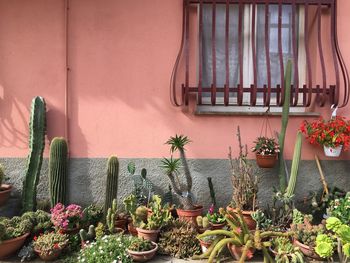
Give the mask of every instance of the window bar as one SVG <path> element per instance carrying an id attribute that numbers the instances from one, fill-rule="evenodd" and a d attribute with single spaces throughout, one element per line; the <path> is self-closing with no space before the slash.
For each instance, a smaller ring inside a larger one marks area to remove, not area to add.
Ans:
<path id="1" fill-rule="evenodd" d="M 309 107 L 311 105 L 312 93 L 312 71 L 310 55 L 309 42 L 308 26 L 309 20 L 309 5 L 307 1 L 304 6 L 305 15 L 304 30 L 305 34 L 304 35 L 304 40 L 306 57 L 307 73 L 307 77 L 308 85 L 307 89 L 308 91 L 308 95 L 306 101 L 304 105 L 305 107 Z"/>
<path id="2" fill-rule="evenodd" d="M 335 37 L 334 23 L 334 19 L 331 19 L 331 26 L 332 52 L 333 57 L 334 65 L 336 80 L 336 84 L 334 93 L 332 97 L 331 98 L 331 104 L 338 105 L 339 101 L 339 91 L 340 87 L 339 70 L 338 63 L 336 55 L 335 41 L 333 41 L 334 37 Z M 334 12 L 334 5 L 331 6 L 331 11 L 332 15 L 336 15 Z"/>
<path id="3" fill-rule="evenodd" d="M 212 6 L 212 64 L 213 72 L 212 70 L 213 78 L 213 83 L 211 87 L 211 104 L 214 105 L 216 104 L 216 88 L 217 90 L 216 81 L 216 0 L 214 0 Z"/>
<path id="4" fill-rule="evenodd" d="M 285 98 L 284 91 L 285 93 L 284 80 L 284 62 L 283 57 L 282 38 L 282 0 L 280 0 L 278 4 L 278 50 L 279 56 L 280 70 L 281 84 L 280 82 L 281 93 L 278 92 L 277 95 L 277 105 L 279 106 L 283 106 L 284 102 L 284 96 Z"/>
<path id="5" fill-rule="evenodd" d="M 318 43 L 320 60 L 321 64 L 322 74 L 322 95 L 319 104 L 322 108 L 325 104 L 326 98 L 326 77 L 325 62 L 323 54 L 323 50 L 321 32 L 322 29 L 321 24 L 321 9 L 322 7 L 320 3 L 319 2 L 317 9 L 317 18 L 318 38 Z M 316 94 L 319 95 L 319 92 Z"/>
<path id="6" fill-rule="evenodd" d="M 239 82 L 237 94 L 237 100 L 238 106 L 242 106 L 243 102 L 243 54 L 243 37 L 242 39 L 243 31 L 243 16 L 244 8 L 242 0 L 239 0 L 239 11 L 238 30 L 238 35 L 239 55 Z"/>
<path id="7" fill-rule="evenodd" d="M 270 105 L 271 85 L 271 73 L 270 62 L 270 58 L 269 35 L 269 21 L 270 23 L 269 14 L 269 0 L 266 0 L 265 5 L 265 48 L 266 58 L 267 78 L 267 95 L 264 88 L 264 106 L 268 106 Z"/>
<path id="8" fill-rule="evenodd" d="M 187 105 L 189 104 L 189 62 L 189 55 L 190 57 L 189 50 L 189 10 L 190 6 L 189 4 L 189 0 L 185 0 L 187 1 L 186 6 L 186 15 L 185 24 L 186 22 L 185 29 L 185 35 L 186 41 L 185 46 L 186 62 L 185 85 L 185 96 L 184 100 L 186 106 Z"/>
<path id="9" fill-rule="evenodd" d="M 226 0 L 226 4 L 225 25 L 225 55 L 226 79 L 224 89 L 224 105 L 227 106 L 228 106 L 229 102 L 229 0 Z"/>
<path id="10" fill-rule="evenodd" d="M 297 44 L 298 46 L 297 39 L 296 20 L 296 5 L 294 1 L 292 4 L 292 47 L 293 51 L 294 71 L 294 80 L 293 84 L 294 90 L 294 99 L 293 106 L 297 106 L 298 105 L 299 93 L 299 81 L 298 62 L 298 49 Z"/>
<path id="11" fill-rule="evenodd" d="M 203 26 L 203 0 L 200 0 L 199 7 L 199 69 L 198 92 L 198 104 L 201 105 L 202 103 L 202 86 L 203 68 L 202 61 L 203 49 L 202 44 Z"/>
<path id="12" fill-rule="evenodd" d="M 336 2 L 333 2 L 333 7 L 332 11 L 333 19 L 333 28 L 334 36 L 333 40 L 335 45 L 337 57 L 340 64 L 341 69 L 343 77 L 344 87 L 343 101 L 341 105 L 338 107 L 345 107 L 347 104 L 349 100 L 349 76 L 346 65 L 345 63 L 339 47 L 337 32 L 337 7 Z M 340 89 L 339 85 L 337 89 Z"/>
<path id="13" fill-rule="evenodd" d="M 255 106 L 256 105 L 257 93 L 257 74 L 256 55 L 256 5 L 255 0 L 254 0 L 252 4 L 252 26 L 251 30 L 252 38 L 252 53 L 253 65 L 254 83 L 251 87 L 251 95 L 250 99 L 251 103 L 251 106 Z"/>

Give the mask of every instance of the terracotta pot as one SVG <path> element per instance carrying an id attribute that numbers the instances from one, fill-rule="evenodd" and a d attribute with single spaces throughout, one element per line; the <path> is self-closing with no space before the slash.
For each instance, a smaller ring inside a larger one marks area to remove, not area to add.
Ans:
<path id="1" fill-rule="evenodd" d="M 197 226 L 197 224 L 196 220 L 197 216 L 198 216 L 202 215 L 203 211 L 203 206 L 196 206 L 195 209 L 191 210 L 176 209 L 178 215 L 180 220 L 186 221 L 191 223 Z"/>
<path id="2" fill-rule="evenodd" d="M 128 231 L 131 235 L 135 236 L 139 235 L 138 234 L 137 230 L 132 223 L 129 223 L 128 226 Z"/>
<path id="3" fill-rule="evenodd" d="M 29 235 L 29 233 L 28 233 L 19 237 L 9 240 L 4 241 L 0 243 L 0 260 L 4 259 L 10 256 L 22 247 L 26 239 Z"/>
<path id="4" fill-rule="evenodd" d="M 155 242 L 157 242 L 159 236 L 160 230 L 148 230 L 139 228 L 135 228 L 137 229 L 137 235 L 140 239 L 141 238 Z"/>
<path id="5" fill-rule="evenodd" d="M 229 250 L 232 257 L 237 260 L 240 260 L 244 247 L 240 246 L 236 246 L 232 244 L 228 243 L 227 246 L 228 250 Z M 255 250 L 252 248 L 251 247 L 248 251 L 247 257 L 245 261 L 251 260 L 250 259 L 253 257 Z"/>
<path id="6" fill-rule="evenodd" d="M 0 189 L 0 206 L 4 205 L 7 201 L 9 199 L 10 195 L 11 192 L 13 187 L 11 185 L 5 184 L 1 184 Z"/>
<path id="7" fill-rule="evenodd" d="M 49 255 L 43 254 L 39 250 L 35 249 L 34 250 L 40 258 L 44 261 L 53 261 L 55 260 L 60 256 L 62 249 L 60 249 L 53 251 L 53 253 Z"/>
<path id="8" fill-rule="evenodd" d="M 261 155 L 257 153 L 256 156 L 256 161 L 259 167 L 264 168 L 273 168 L 275 165 L 277 161 L 277 153 L 270 155 Z"/>
<path id="9" fill-rule="evenodd" d="M 221 223 L 217 223 L 215 224 L 210 222 L 211 228 L 213 230 L 219 230 L 224 228 L 226 224 L 226 222 Z"/>
<path id="10" fill-rule="evenodd" d="M 249 229 L 250 230 L 255 230 L 256 228 L 256 223 L 254 219 L 252 217 L 252 213 L 253 215 L 254 211 L 242 211 L 243 217 L 243 218 Z M 234 213 L 238 215 L 237 210 L 229 206 L 227 206 L 226 210 Z"/>
<path id="11" fill-rule="evenodd" d="M 145 262 L 151 260 L 155 255 L 158 249 L 158 245 L 154 242 L 152 242 L 152 243 L 154 247 L 152 250 L 140 252 L 134 251 L 127 249 L 127 251 L 133 260 L 133 261 L 138 262 Z"/>
<path id="12" fill-rule="evenodd" d="M 127 220 L 125 219 L 120 219 L 116 220 L 114 225 L 116 228 L 120 228 L 124 230 L 126 230 L 127 226 Z"/>
<path id="13" fill-rule="evenodd" d="M 295 239 L 293 241 L 293 245 L 297 246 L 303 254 L 307 257 L 314 259 L 318 261 L 323 261 L 324 259 L 319 256 L 312 247 L 306 245 L 302 243 Z"/>
<path id="14" fill-rule="evenodd" d="M 211 245 L 213 243 L 211 242 L 206 242 L 199 239 L 199 240 L 201 247 L 203 253 L 205 253 Z"/>

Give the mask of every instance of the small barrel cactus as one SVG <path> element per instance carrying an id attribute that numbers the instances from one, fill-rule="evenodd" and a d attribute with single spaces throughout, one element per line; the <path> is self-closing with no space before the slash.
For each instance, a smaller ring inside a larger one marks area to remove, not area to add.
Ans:
<path id="1" fill-rule="evenodd" d="M 96 236 L 95 227 L 94 225 L 90 225 L 88 231 L 88 233 L 85 229 L 81 229 L 79 232 L 79 233 L 81 240 L 85 242 L 88 241 L 95 239 Z"/>

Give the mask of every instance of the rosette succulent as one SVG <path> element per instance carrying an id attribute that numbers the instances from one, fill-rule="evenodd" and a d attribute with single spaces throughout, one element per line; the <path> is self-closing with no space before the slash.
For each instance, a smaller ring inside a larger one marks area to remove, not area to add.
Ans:
<path id="1" fill-rule="evenodd" d="M 316 245 L 315 250 L 318 255 L 323 258 L 329 258 L 333 256 L 334 248 L 334 243 L 333 241 L 328 235 L 324 234 L 319 234 L 316 239 Z"/>

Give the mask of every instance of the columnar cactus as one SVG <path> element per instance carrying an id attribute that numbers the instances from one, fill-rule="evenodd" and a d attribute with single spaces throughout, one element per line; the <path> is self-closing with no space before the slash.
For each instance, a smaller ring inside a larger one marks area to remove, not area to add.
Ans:
<path id="1" fill-rule="evenodd" d="M 117 199 L 118 182 L 119 170 L 119 162 L 117 157 L 115 156 L 111 156 L 108 160 L 107 175 L 106 190 L 105 197 L 104 214 L 106 218 L 108 210 L 108 209 L 112 207 L 112 202 L 113 204 L 114 199 Z"/>
<path id="2" fill-rule="evenodd" d="M 27 161 L 27 168 L 26 173 L 23 184 L 22 201 L 22 206 L 23 212 L 28 211 L 34 211 L 36 207 L 36 200 L 37 186 L 39 182 L 40 172 L 42 164 L 43 157 L 43 153 L 45 146 L 46 118 L 46 105 L 44 99 L 41 97 L 35 97 L 32 102 L 32 106 L 29 129 L 30 130 L 29 149 L 30 150 Z"/>
<path id="3" fill-rule="evenodd" d="M 290 107 L 291 94 L 291 90 L 292 68 L 292 64 L 291 60 L 288 60 L 288 61 L 285 74 L 285 88 L 284 101 L 282 115 L 282 124 L 281 131 L 279 135 L 279 143 L 280 147 L 279 160 L 279 173 L 280 189 L 282 192 L 285 191 L 287 184 L 286 174 L 285 167 L 285 163 L 283 155 L 284 147 L 286 132 L 288 124 Z"/>
<path id="4" fill-rule="evenodd" d="M 112 204 L 110 208 L 109 207 L 107 211 L 106 222 L 107 226 L 110 233 L 113 234 L 115 229 L 115 223 L 117 216 L 117 200 L 115 199 L 113 199 Z"/>
<path id="5" fill-rule="evenodd" d="M 292 197 L 293 194 L 295 189 L 297 176 L 298 174 L 299 165 L 301 157 L 302 141 L 302 136 L 301 132 L 298 132 L 295 146 L 294 151 L 293 158 L 292 162 L 291 173 L 287 189 L 286 190 L 286 196 L 288 197 Z"/>
<path id="6" fill-rule="evenodd" d="M 50 149 L 49 170 L 49 179 L 50 195 L 51 207 L 53 207 L 58 203 L 67 204 L 67 176 L 68 170 L 67 166 L 68 162 L 68 147 L 67 143 L 65 139 L 56 137 L 52 140 Z"/>

